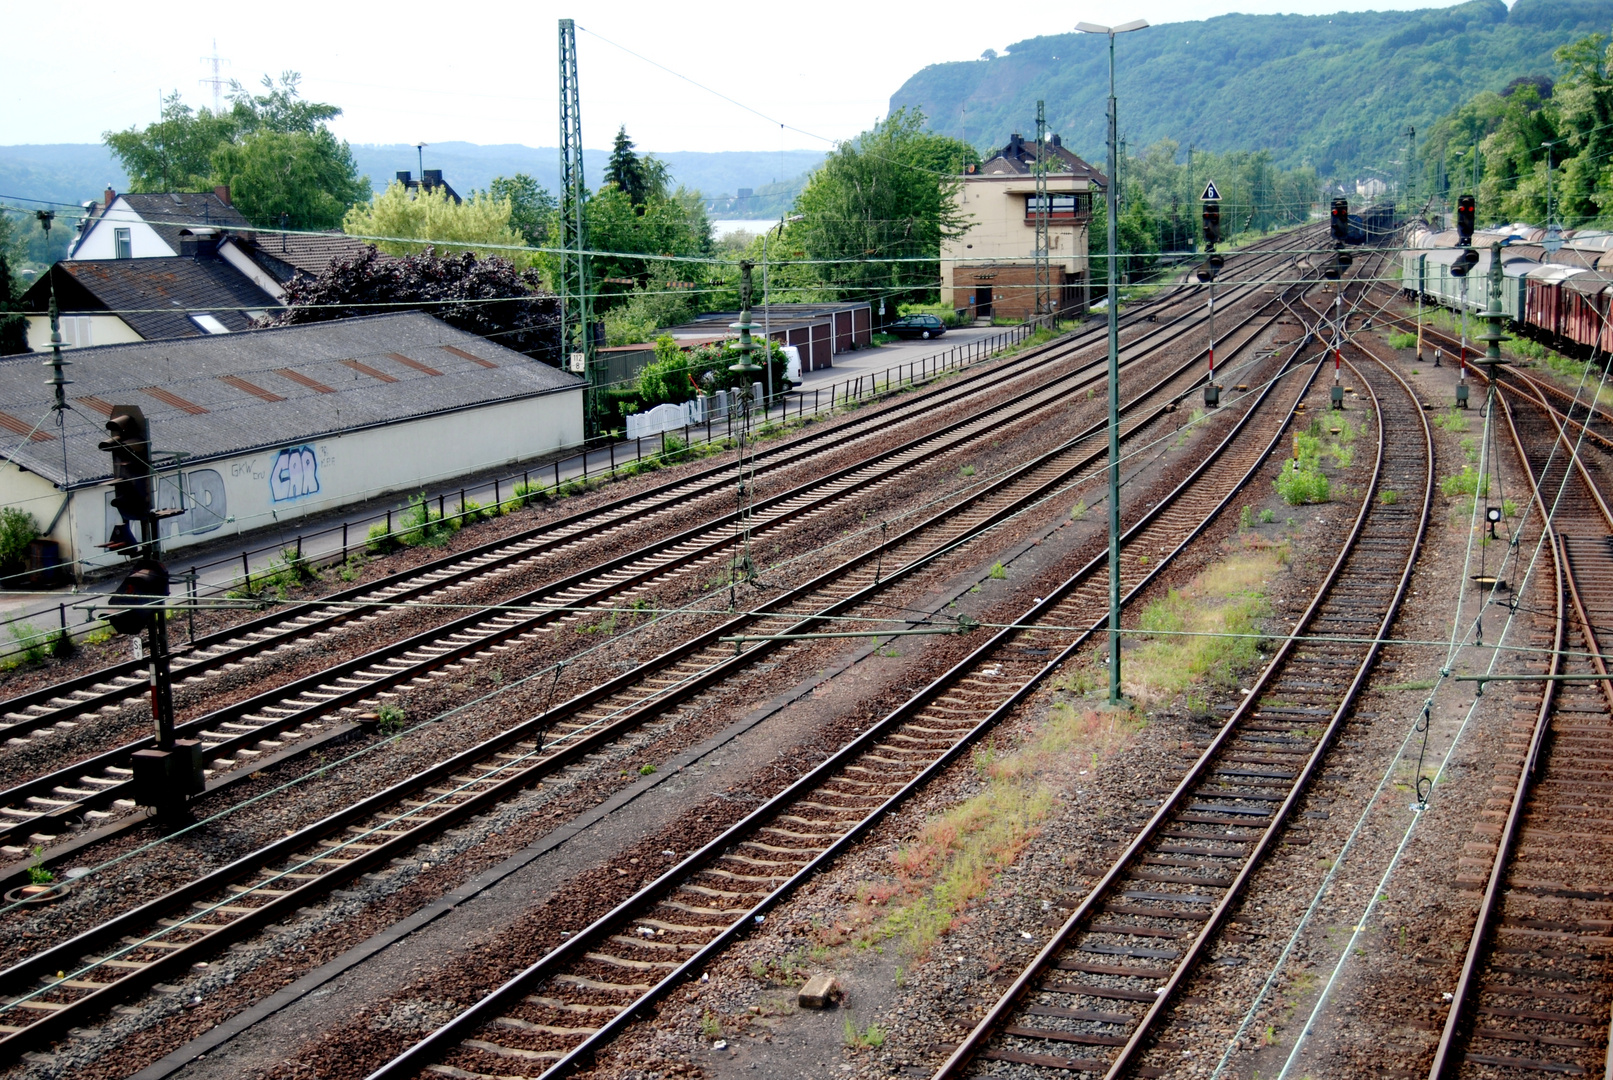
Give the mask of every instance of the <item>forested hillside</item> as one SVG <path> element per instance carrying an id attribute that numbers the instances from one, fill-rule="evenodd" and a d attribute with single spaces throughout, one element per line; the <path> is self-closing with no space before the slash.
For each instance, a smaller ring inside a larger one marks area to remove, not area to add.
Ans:
<path id="1" fill-rule="evenodd" d="M 1380 172 L 1396 180 L 1405 166 L 1406 127 L 1424 129 L 1481 90 L 1499 91 L 1516 77 L 1554 73 L 1553 50 L 1583 35 L 1613 25 L 1613 0 L 1518 0 L 1510 10 L 1499 0 L 1476 0 L 1456 7 L 1421 11 L 1342 13 L 1331 16 L 1238 15 L 1151 27 L 1116 39 L 1119 128 L 1134 149 L 1169 137 L 1182 145 L 1220 151 L 1269 149 L 1277 166 L 1313 165 L 1323 177 L 1348 180 Z M 1072 147 L 1095 162 L 1102 159 L 1108 50 L 1104 38 L 1072 33 L 1027 39 L 996 58 L 928 66 L 908 80 L 891 99 L 891 108 L 921 108 L 934 130 L 986 148 L 1003 144 L 1011 132 L 1033 132 L 1036 99 L 1046 99 L 1049 123 Z"/>

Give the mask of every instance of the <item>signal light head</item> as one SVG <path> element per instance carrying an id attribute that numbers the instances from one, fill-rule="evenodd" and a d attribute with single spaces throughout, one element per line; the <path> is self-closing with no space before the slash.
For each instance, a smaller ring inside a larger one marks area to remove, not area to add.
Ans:
<path id="1" fill-rule="evenodd" d="M 1476 209 L 1474 197 L 1470 195 L 1459 196 L 1457 207 L 1457 229 L 1459 246 L 1466 247 L 1471 244 L 1475 227 Z"/>
<path id="2" fill-rule="evenodd" d="M 136 634 L 148 628 L 158 616 L 155 607 L 156 602 L 169 594 L 169 573 L 161 563 L 150 559 L 136 560 L 132 571 L 108 600 L 109 607 L 125 607 L 137 609 L 110 613 L 107 620 L 116 632 L 124 634 Z"/>
<path id="3" fill-rule="evenodd" d="M 1341 245 L 1347 243 L 1349 238 L 1349 209 L 1348 200 L 1344 198 L 1337 198 L 1332 201 L 1330 227 L 1332 239 L 1336 244 Z"/>

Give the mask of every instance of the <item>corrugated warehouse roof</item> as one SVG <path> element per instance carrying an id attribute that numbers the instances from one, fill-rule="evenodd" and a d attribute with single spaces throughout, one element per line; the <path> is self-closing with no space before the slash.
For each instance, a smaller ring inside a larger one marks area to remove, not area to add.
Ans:
<path id="1" fill-rule="evenodd" d="M 230 334 L 87 348 L 67 352 L 68 396 L 75 407 L 66 421 L 67 469 L 71 484 L 100 482 L 110 475 L 110 456 L 97 448 L 111 404 L 138 404 L 150 422 L 154 449 L 162 453 L 181 452 L 194 463 L 439 413 L 581 388 L 585 381 L 416 311 Z M 0 429 L 7 433 L 0 445 L 20 465 L 60 484 L 63 447 L 50 420 L 29 438 L 28 433 L 52 405 L 47 358 L 35 353 L 0 361 Z"/>

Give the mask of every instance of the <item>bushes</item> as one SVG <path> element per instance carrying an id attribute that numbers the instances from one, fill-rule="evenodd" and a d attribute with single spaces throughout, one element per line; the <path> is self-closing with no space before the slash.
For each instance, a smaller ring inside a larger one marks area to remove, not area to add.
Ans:
<path id="1" fill-rule="evenodd" d="M 1275 487 L 1280 497 L 1290 505 L 1326 502 L 1330 496 L 1330 481 L 1319 469 L 1305 467 L 1296 463 L 1284 468 L 1275 482 Z"/>
<path id="2" fill-rule="evenodd" d="M 7 507 L 0 511 L 0 575 L 8 576 L 23 572 L 28 545 L 40 536 L 37 523 L 31 514 L 16 507 Z"/>
<path id="3" fill-rule="evenodd" d="M 1441 481 L 1440 487 L 1443 494 L 1448 497 L 1462 497 L 1487 496 L 1489 484 L 1488 476 L 1482 476 L 1470 465 L 1464 465 L 1462 471 Z"/>

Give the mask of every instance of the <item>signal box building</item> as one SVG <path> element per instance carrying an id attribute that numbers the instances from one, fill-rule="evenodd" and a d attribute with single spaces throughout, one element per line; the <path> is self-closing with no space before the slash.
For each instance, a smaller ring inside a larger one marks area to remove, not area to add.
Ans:
<path id="1" fill-rule="evenodd" d="M 584 380 L 421 313 L 408 312 L 306 325 L 73 349 L 65 353 L 70 409 L 61 428 L 50 413 L 54 397 L 38 352 L 0 360 L 0 448 L 10 462 L 0 467 L 0 504 L 31 512 L 46 538 L 58 542 L 61 560 L 89 569 L 120 566 L 124 560 L 101 549 L 120 518 L 111 505 L 111 455 L 97 448 L 114 405 L 139 405 L 149 422 L 154 456 L 179 463 L 158 470 L 155 503 L 183 513 L 160 520 L 165 551 L 215 540 L 496 467 L 518 463 L 582 441 Z"/>
<path id="2" fill-rule="evenodd" d="M 1015 133 L 1006 146 L 963 178 L 954 203 L 970 222 L 966 232 L 943 243 L 941 250 L 941 302 L 974 318 L 1028 319 L 1036 314 L 1036 144 Z M 1089 301 L 1088 231 L 1092 213 L 1092 199 L 1101 195 L 1107 182 L 1101 173 L 1065 147 L 1057 134 L 1046 143 L 1051 304 L 1069 314 L 1084 314 Z"/>

